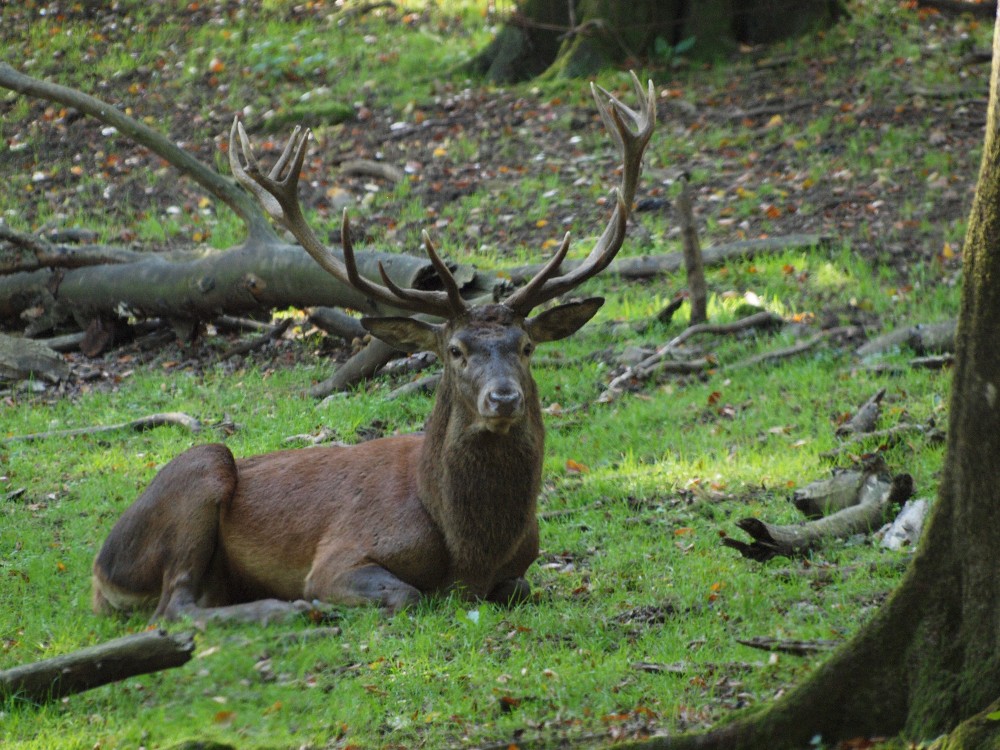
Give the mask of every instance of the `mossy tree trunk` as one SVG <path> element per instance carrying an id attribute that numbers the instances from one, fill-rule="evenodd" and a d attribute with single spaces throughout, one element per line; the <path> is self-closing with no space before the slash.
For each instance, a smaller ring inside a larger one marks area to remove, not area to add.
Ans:
<path id="1" fill-rule="evenodd" d="M 835 21 L 841 12 L 841 0 L 628 0 L 522 0 L 494 41 L 471 62 L 471 69 L 497 83 L 521 81 L 543 75 L 572 77 L 587 76 L 608 65 L 634 66 L 645 59 L 667 63 L 672 50 L 684 47 L 697 57 L 711 57 L 731 51 L 739 43 L 770 43 Z"/>
<path id="2" fill-rule="evenodd" d="M 1000 533 L 1000 351 L 997 340 L 1000 323 L 1000 19 L 994 33 L 993 63 L 984 153 L 964 247 L 963 289 L 952 390 L 947 451 L 938 499 L 924 540 L 901 584 L 869 624 L 800 686 L 762 713 L 741 718 L 708 734 L 659 739 L 642 747 L 673 748 L 803 748 L 819 735 L 827 746 L 847 738 L 900 735 L 909 740 L 927 740 L 946 735 L 934 745 L 942 750 L 965 750 L 1000 747 L 1000 560 L 995 552 Z"/>

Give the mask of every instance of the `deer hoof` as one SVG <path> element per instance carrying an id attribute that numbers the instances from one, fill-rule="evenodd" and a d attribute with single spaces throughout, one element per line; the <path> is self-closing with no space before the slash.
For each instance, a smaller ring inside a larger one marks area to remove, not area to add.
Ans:
<path id="1" fill-rule="evenodd" d="M 529 583 L 523 578 L 519 577 L 502 581 L 495 586 L 486 597 L 488 601 L 509 606 L 520 604 L 531 600 L 531 588 Z"/>

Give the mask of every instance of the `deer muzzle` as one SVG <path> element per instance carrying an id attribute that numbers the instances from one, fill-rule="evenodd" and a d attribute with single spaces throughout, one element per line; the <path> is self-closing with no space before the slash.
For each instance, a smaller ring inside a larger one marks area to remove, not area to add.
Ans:
<path id="1" fill-rule="evenodd" d="M 481 391 L 478 405 L 480 416 L 486 421 L 487 425 L 494 423 L 498 426 L 502 425 L 506 426 L 520 418 L 524 411 L 524 393 L 518 384 L 512 381 L 488 383 Z"/>

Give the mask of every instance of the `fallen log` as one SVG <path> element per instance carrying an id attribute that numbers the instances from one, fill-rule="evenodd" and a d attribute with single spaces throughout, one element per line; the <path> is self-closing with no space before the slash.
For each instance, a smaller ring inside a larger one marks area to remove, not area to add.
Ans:
<path id="1" fill-rule="evenodd" d="M 13 698 L 36 703 L 42 703 L 87 690 L 134 676 L 181 666 L 191 659 L 194 646 L 193 636 L 189 633 L 170 634 L 160 629 L 127 636 L 101 644 L 38 662 L 0 671 L 0 700 Z"/>

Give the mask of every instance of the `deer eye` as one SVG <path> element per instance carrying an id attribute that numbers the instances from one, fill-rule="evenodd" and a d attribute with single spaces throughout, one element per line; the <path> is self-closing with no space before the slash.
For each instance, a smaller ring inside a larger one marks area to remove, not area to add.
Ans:
<path id="1" fill-rule="evenodd" d="M 523 355 L 526 357 L 530 356 L 533 352 L 535 347 L 534 347 L 533 343 L 529 342 L 524 345 L 523 350 Z"/>
<path id="2" fill-rule="evenodd" d="M 448 352 L 451 357 L 457 359 L 462 358 L 463 354 L 462 350 L 457 346 L 453 345 L 449 347 Z"/>

